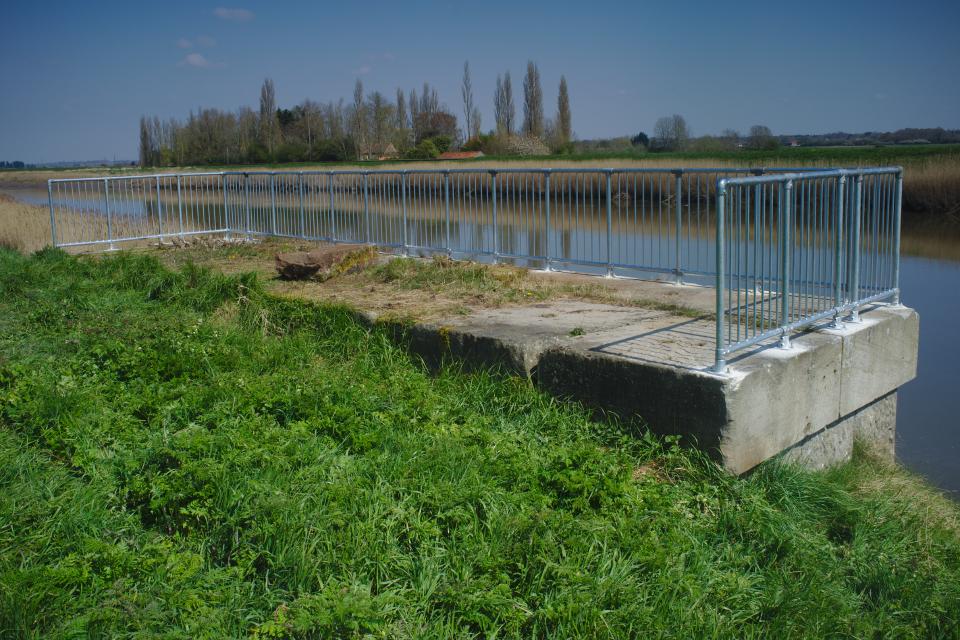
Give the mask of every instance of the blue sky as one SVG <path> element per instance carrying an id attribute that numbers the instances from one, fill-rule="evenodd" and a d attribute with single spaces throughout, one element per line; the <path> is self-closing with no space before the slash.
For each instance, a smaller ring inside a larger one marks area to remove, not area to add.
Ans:
<path id="1" fill-rule="evenodd" d="M 184 117 L 191 108 L 255 106 L 263 77 L 273 77 L 280 106 L 290 106 L 306 98 L 322 101 L 351 96 L 355 78 L 392 96 L 397 86 L 408 90 L 430 80 L 453 113 L 461 114 L 459 86 L 463 61 L 469 59 L 485 129 L 492 125 L 492 94 L 497 73 L 511 70 L 517 96 L 526 61 L 533 58 L 540 67 L 549 115 L 553 110 L 560 73 L 567 75 L 576 135 L 586 138 L 650 131 L 657 117 L 678 112 L 686 117 L 695 135 L 765 123 L 777 133 L 888 130 L 911 126 L 960 128 L 960 2 L 810 1 L 803 3 L 740 2 L 521 2 L 244 2 L 227 4 L 196 2 L 7 3 L 0 11 L 0 75 L 5 90 L 0 105 L 0 159 L 32 162 L 136 157 L 138 116 Z"/>

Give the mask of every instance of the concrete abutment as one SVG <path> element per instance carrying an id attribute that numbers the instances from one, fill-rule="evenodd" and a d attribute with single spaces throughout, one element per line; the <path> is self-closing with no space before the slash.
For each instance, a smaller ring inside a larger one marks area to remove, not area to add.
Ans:
<path id="1" fill-rule="evenodd" d="M 711 453 L 731 473 L 741 474 L 776 455 L 818 469 L 850 459 L 855 439 L 892 459 L 898 388 L 916 376 L 919 318 L 914 310 L 901 306 L 879 304 L 862 311 L 860 321 L 835 330 L 824 326 L 793 336 L 791 349 L 778 349 L 773 342 L 732 359 L 726 376 L 711 373 L 713 321 L 676 316 L 663 311 L 571 301 L 485 310 L 465 317 L 395 328 L 410 350 L 432 367 L 452 358 L 471 368 L 498 366 L 514 374 L 526 375 L 547 392 L 623 418 L 640 417 L 655 433 L 679 435 Z"/>

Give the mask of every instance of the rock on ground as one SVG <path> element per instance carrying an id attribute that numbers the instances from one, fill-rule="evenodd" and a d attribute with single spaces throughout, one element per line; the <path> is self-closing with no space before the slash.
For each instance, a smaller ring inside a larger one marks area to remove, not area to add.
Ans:
<path id="1" fill-rule="evenodd" d="M 275 258 L 276 270 L 281 278 L 292 280 L 314 279 L 325 280 L 346 273 L 354 272 L 367 266 L 376 260 L 377 256 L 374 247 L 368 245 L 350 244 L 340 244 L 304 251 L 277 254 Z"/>

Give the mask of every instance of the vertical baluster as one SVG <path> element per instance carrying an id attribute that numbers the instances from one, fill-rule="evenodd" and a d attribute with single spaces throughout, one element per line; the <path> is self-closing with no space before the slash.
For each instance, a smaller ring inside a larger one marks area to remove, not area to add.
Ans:
<path id="1" fill-rule="evenodd" d="M 492 208 L 493 246 L 493 263 L 498 264 L 499 249 L 498 238 L 498 214 L 497 205 L 498 201 L 497 184 L 497 172 L 491 171 Z"/>
<path id="2" fill-rule="evenodd" d="M 901 300 L 900 287 L 900 259 L 901 225 L 902 195 L 903 189 L 903 168 L 897 170 L 896 176 L 894 222 L 893 271 L 893 286 L 895 289 L 893 303 L 899 305 Z"/>
<path id="3" fill-rule="evenodd" d="M 674 268 L 675 284 L 682 284 L 682 269 L 681 248 L 682 226 L 682 179 L 683 171 L 679 170 L 675 172 L 675 184 L 674 188 L 675 206 L 675 251 Z"/>
<path id="4" fill-rule="evenodd" d="M 613 277 L 612 256 L 612 171 L 608 170 L 606 172 L 606 277 Z"/>
<path id="5" fill-rule="evenodd" d="M 789 333 L 784 327 L 790 323 L 791 304 L 790 281 L 790 271 L 792 254 L 791 237 L 791 213 L 794 183 L 788 179 L 781 189 L 780 206 L 780 253 L 781 323 L 782 332 L 780 342 L 780 348 L 790 348 L 790 338 Z"/>
<path id="6" fill-rule="evenodd" d="M 156 177 L 156 191 L 157 205 L 158 231 L 159 239 L 162 243 L 163 233 L 163 221 L 162 219 L 163 215 L 160 191 L 160 178 L 158 174 Z"/>
<path id="7" fill-rule="evenodd" d="M 244 191 L 245 213 L 245 222 L 246 236 L 248 241 L 252 240 L 251 227 L 251 216 L 249 192 L 249 174 L 245 173 L 243 174 L 244 180 Z"/>
<path id="8" fill-rule="evenodd" d="M 182 241 L 184 236 L 183 207 L 181 189 L 181 177 L 178 173 L 176 177 L 177 187 L 178 209 L 179 225 L 179 235 Z"/>
<path id="9" fill-rule="evenodd" d="M 715 286 L 715 357 L 714 372 L 722 374 L 725 370 L 724 315 L 725 244 L 724 237 L 726 186 L 725 182 L 721 179 L 717 185 L 717 228 L 716 232 L 715 269 L 716 273 Z"/>
<path id="10" fill-rule="evenodd" d="M 103 178 L 103 186 L 104 192 L 103 199 L 107 222 L 108 249 L 112 251 L 116 248 L 114 244 L 112 213 L 109 201 L 109 178 Z"/>
<path id="11" fill-rule="evenodd" d="M 52 181 L 48 179 L 48 199 L 50 219 L 51 229 L 51 239 L 53 248 L 58 246 L 57 237 L 56 224 L 52 191 Z M 58 187 L 58 195 L 59 193 L 59 185 Z"/>

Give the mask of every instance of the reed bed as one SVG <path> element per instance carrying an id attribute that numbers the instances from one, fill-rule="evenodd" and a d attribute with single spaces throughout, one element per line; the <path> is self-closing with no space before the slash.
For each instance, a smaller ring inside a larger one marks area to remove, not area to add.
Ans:
<path id="1" fill-rule="evenodd" d="M 32 253 L 51 245 L 52 237 L 48 207 L 23 203 L 7 194 L 0 193 L 0 246 L 25 254 Z M 136 236 L 138 231 L 137 220 L 129 218 L 117 218 L 114 222 L 115 237 Z M 85 223 L 90 237 L 105 238 L 107 221 L 103 216 L 91 216 Z M 71 252 L 96 251 L 106 247 L 101 245 L 92 245 L 85 247 L 70 248 Z"/>
<path id="2" fill-rule="evenodd" d="M 944 215 L 960 224 L 960 152 L 951 148 L 934 150 L 896 149 L 812 149 L 784 150 L 771 154 L 680 155 L 660 154 L 638 157 L 581 156 L 570 158 L 555 157 L 493 158 L 468 161 L 403 161 L 367 163 L 308 164 L 234 167 L 185 167 L 154 169 L 126 168 L 101 169 L 6 171 L 0 173 L 0 186 L 42 186 L 51 178 L 136 175 L 144 172 L 166 174 L 227 170 L 247 170 L 320 171 L 354 169 L 395 169 L 532 168 L 536 167 L 567 168 L 601 167 L 608 168 L 673 168 L 814 167 L 900 165 L 904 167 L 904 210 L 912 215 Z"/>
<path id="3" fill-rule="evenodd" d="M 39 250 L 51 243 L 51 236 L 49 214 L 46 208 L 22 203 L 17 201 L 11 196 L 0 193 L 0 247 L 5 247 L 23 253 L 29 253 Z"/>

